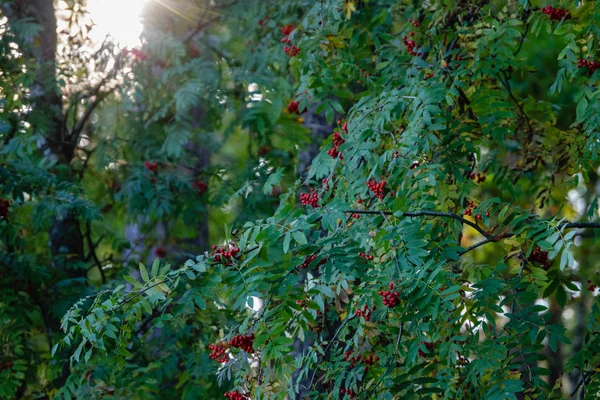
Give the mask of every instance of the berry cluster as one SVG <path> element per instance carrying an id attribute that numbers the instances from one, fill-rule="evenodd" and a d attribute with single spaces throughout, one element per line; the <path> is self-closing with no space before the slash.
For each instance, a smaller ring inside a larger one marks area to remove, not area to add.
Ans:
<path id="1" fill-rule="evenodd" d="M 385 190 L 386 181 L 384 180 L 378 183 L 378 182 L 372 179 L 368 179 L 367 184 L 368 188 L 374 193 L 377 198 L 382 200 L 385 196 L 386 195 Z"/>
<path id="2" fill-rule="evenodd" d="M 211 352 L 209 356 L 211 359 L 216 360 L 221 363 L 225 363 L 228 361 L 228 357 L 226 353 L 227 347 L 226 343 L 216 343 L 218 344 L 213 344 L 209 345 L 209 350 L 210 348 Z"/>
<path id="3" fill-rule="evenodd" d="M 158 169 L 158 163 L 150 163 L 149 161 L 145 161 L 144 164 L 145 168 L 149 171 L 153 173 L 156 173 Z"/>
<path id="4" fill-rule="evenodd" d="M 393 308 L 399 304 L 399 293 L 396 291 L 392 291 L 394 287 L 393 283 L 389 283 L 389 290 L 387 291 L 379 291 L 378 294 L 383 297 L 382 298 L 383 304 L 389 308 Z"/>
<path id="5" fill-rule="evenodd" d="M 349 397 L 347 398 L 353 399 L 356 394 L 353 390 L 349 389 L 340 389 L 340 395 L 345 396 L 343 395 L 347 395 Z"/>
<path id="6" fill-rule="evenodd" d="M 470 201 L 468 206 L 467 209 L 464 210 L 463 214 L 466 215 L 470 216 L 474 215 L 472 213 L 473 211 L 476 207 L 475 203 L 472 201 Z"/>
<path id="7" fill-rule="evenodd" d="M 326 305 L 325 303 L 324 311 L 326 314 L 329 310 L 327 303 Z M 323 314 L 320 310 L 317 310 L 317 315 L 320 316 Z"/>
<path id="8" fill-rule="evenodd" d="M 410 19 L 409 18 L 408 22 L 413 24 L 414 27 L 419 27 L 419 22 L 415 19 L 416 20 Z"/>
<path id="9" fill-rule="evenodd" d="M 10 201 L 6 199 L 0 199 L 0 220 L 3 220 L 7 221 L 8 219 L 8 210 L 10 206 Z"/>
<path id="10" fill-rule="evenodd" d="M 356 219 L 360 218 L 360 214 L 357 213 L 353 213 L 351 216 L 351 218 Z"/>
<path id="11" fill-rule="evenodd" d="M 469 179 L 472 180 L 477 181 L 475 182 L 480 183 L 485 182 L 486 178 L 486 176 L 480 173 L 474 174 L 476 173 L 472 173 L 469 175 Z"/>
<path id="12" fill-rule="evenodd" d="M 214 251 L 213 256 L 213 260 L 227 266 L 233 265 L 233 259 L 237 258 L 240 251 L 238 247 L 230 244 L 228 248 L 222 247 L 224 248 L 219 248 L 213 244 L 212 249 Z"/>
<path id="13" fill-rule="evenodd" d="M 588 289 L 590 292 L 594 292 L 597 287 L 596 285 L 591 284 L 591 280 L 587 280 L 588 285 L 589 283 Z"/>
<path id="14" fill-rule="evenodd" d="M 199 195 L 203 195 L 207 190 L 208 189 L 208 185 L 203 181 L 197 181 L 192 183 L 192 187 L 197 191 Z"/>
<path id="15" fill-rule="evenodd" d="M 304 261 L 303 262 L 299 267 L 303 269 L 305 269 L 309 267 L 312 262 L 317 258 L 316 254 L 314 254 L 312 255 L 306 256 Z M 326 263 L 326 259 L 321 259 L 318 265 L 322 265 Z"/>
<path id="16" fill-rule="evenodd" d="M 406 47 L 408 52 L 413 56 L 417 56 L 419 54 L 418 53 L 414 51 L 416 45 L 415 41 L 411 39 L 409 41 L 407 37 L 408 36 L 403 36 L 403 42 Z"/>
<path id="17" fill-rule="evenodd" d="M 426 349 L 430 354 L 433 350 L 433 346 L 434 347 L 433 343 L 429 342 L 425 342 L 424 344 Z M 427 357 L 427 354 L 424 352 L 419 348 L 418 355 L 422 357 Z"/>
<path id="18" fill-rule="evenodd" d="M 291 44 L 291 41 L 288 36 L 292 33 L 294 29 L 293 25 L 288 24 L 280 28 L 281 33 L 285 36 L 281 39 L 281 44 Z M 285 46 L 283 51 L 291 57 L 292 57 L 296 56 L 299 52 L 300 50 L 301 49 L 295 46 Z"/>
<path id="19" fill-rule="evenodd" d="M 304 300 L 297 300 L 295 301 L 297 305 L 301 307 L 305 307 L 306 303 L 306 301 Z"/>
<path id="20" fill-rule="evenodd" d="M 362 309 L 359 309 L 355 311 L 355 315 L 358 317 L 363 317 L 366 321 L 370 321 L 372 316 L 373 311 L 376 310 L 376 306 L 373 306 L 373 309 L 369 309 L 369 307 L 365 304 Z"/>
<path id="21" fill-rule="evenodd" d="M 159 258 L 165 258 L 167 254 L 166 250 L 162 247 L 159 247 L 154 250 L 154 254 Z"/>
<path id="22" fill-rule="evenodd" d="M 352 357 L 353 352 L 350 350 L 345 351 L 344 360 L 350 362 L 350 367 L 351 369 L 355 367 L 356 365 L 360 360 L 360 356 L 356 356 Z"/>
<path id="23" fill-rule="evenodd" d="M 311 188 L 309 193 L 301 193 L 300 195 L 300 199 L 301 203 L 303 206 L 310 205 L 314 208 L 318 208 L 319 206 L 318 207 L 319 196 L 317 192 L 315 192 L 314 188 Z"/>
<path id="24" fill-rule="evenodd" d="M 294 26 L 290 24 L 289 24 L 282 26 L 280 29 L 281 33 L 286 37 L 290 35 L 293 31 L 294 30 Z"/>
<path id="25" fill-rule="evenodd" d="M 589 70 L 589 75 L 592 75 L 596 70 L 600 68 L 600 62 L 596 61 L 588 61 L 590 60 L 579 59 L 578 62 L 577 67 L 580 68 L 588 68 Z"/>
<path id="26" fill-rule="evenodd" d="M 339 132 L 335 132 L 333 135 L 333 148 L 329 150 L 328 151 L 327 153 L 333 158 L 337 158 L 338 154 L 342 160 L 344 155 L 340 153 L 338 149 L 341 145 L 345 143 L 345 140 L 344 140 Z"/>
<path id="27" fill-rule="evenodd" d="M 359 362 L 365 364 L 364 369 L 365 373 L 367 372 L 368 366 L 372 366 L 379 361 L 379 357 L 375 355 L 366 355 L 361 357 L 359 356 L 353 356 L 353 352 L 351 350 L 347 350 L 344 356 L 344 360 L 350 362 L 350 369 L 354 368 Z"/>
<path id="28" fill-rule="evenodd" d="M 348 123 L 349 122 L 345 121 L 341 128 L 344 133 L 348 133 Z"/>
<path id="29" fill-rule="evenodd" d="M 233 391 L 225 393 L 224 396 L 230 400 L 249 400 L 249 397 L 246 396 L 242 394 L 239 391 L 235 390 L 237 391 Z"/>
<path id="30" fill-rule="evenodd" d="M 358 253 L 359 257 L 360 257 L 370 261 L 374 259 L 374 256 L 372 255 L 367 255 L 369 254 L 362 252 L 360 252 Z"/>
<path id="31" fill-rule="evenodd" d="M 367 78 L 371 76 L 373 74 L 368 73 L 365 71 L 361 71 L 361 75 L 365 78 Z M 360 84 L 363 82 L 359 81 L 356 83 Z"/>
<path id="32" fill-rule="evenodd" d="M 375 363 L 379 361 L 379 357 L 378 357 L 375 355 L 365 355 L 367 356 L 363 356 L 362 361 L 365 364 L 369 366 L 373 366 Z"/>
<path id="33" fill-rule="evenodd" d="M 291 58 L 295 56 L 300 52 L 300 48 L 299 48 L 295 46 L 285 46 L 284 48 L 284 52 L 289 55 L 290 59 Z"/>
<path id="34" fill-rule="evenodd" d="M 542 10 L 541 10 L 543 14 L 549 15 L 550 19 L 553 20 L 559 21 L 563 19 L 563 18 L 568 19 L 570 18 L 570 12 L 564 9 L 558 9 L 551 6 L 547 6 L 542 8 Z"/>
<path id="35" fill-rule="evenodd" d="M 132 57 L 133 55 L 134 61 L 145 61 L 148 57 L 148 55 L 142 51 L 136 48 L 132 49 L 133 50 L 123 49 L 122 52 L 123 56 L 128 57 L 131 53 Z"/>
<path id="36" fill-rule="evenodd" d="M 464 215 L 473 216 L 473 211 L 476 207 L 476 206 L 473 201 L 470 201 L 468 206 L 466 210 L 463 213 Z M 482 220 L 482 215 L 480 214 L 478 214 L 475 216 L 477 220 Z M 490 216 L 490 212 L 488 211 L 487 210 L 485 214 L 487 218 L 488 217 Z"/>
<path id="37" fill-rule="evenodd" d="M 293 99 L 289 101 L 288 108 L 288 112 L 291 114 L 300 114 L 299 107 L 299 102 L 295 101 Z"/>
<path id="38" fill-rule="evenodd" d="M 328 184 L 329 178 L 326 178 L 322 179 L 322 185 L 324 189 L 329 189 L 329 185 Z"/>
<path id="39" fill-rule="evenodd" d="M 232 347 L 239 348 L 247 353 L 252 354 L 254 353 L 253 344 L 254 338 L 254 334 L 252 333 L 249 335 L 237 335 L 232 338 L 228 344 Z"/>
<path id="40" fill-rule="evenodd" d="M 272 149 L 271 147 L 263 146 L 261 146 L 258 151 L 258 155 L 261 156 L 268 154 Z"/>
<path id="41" fill-rule="evenodd" d="M 528 258 L 529 261 L 533 263 L 538 263 L 545 269 L 551 268 L 552 262 L 548 257 L 548 253 L 544 251 L 543 251 L 538 247 L 536 247 L 531 253 Z"/>

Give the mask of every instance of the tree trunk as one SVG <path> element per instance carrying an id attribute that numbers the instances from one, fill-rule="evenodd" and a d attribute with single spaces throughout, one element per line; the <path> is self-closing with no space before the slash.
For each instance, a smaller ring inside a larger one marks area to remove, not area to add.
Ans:
<path id="1" fill-rule="evenodd" d="M 197 233 L 194 238 L 185 242 L 186 250 L 194 254 L 199 254 L 209 249 L 209 238 L 208 215 L 207 208 L 203 212 L 199 213 L 196 223 Z M 196 157 L 194 168 L 195 173 L 201 173 L 209 166 L 211 161 L 210 152 L 198 141 L 190 141 L 185 146 L 185 150 Z M 193 126 L 194 130 L 200 130 L 206 113 L 202 106 L 197 106 L 192 110 Z"/>
<path id="2" fill-rule="evenodd" d="M 68 136 L 64 123 L 62 98 L 56 75 L 57 61 L 56 57 L 58 44 L 57 21 L 53 0 L 20 0 L 10 8 L 6 5 L 5 9 L 9 18 L 19 19 L 30 19 L 40 26 L 40 30 L 36 37 L 26 38 L 25 43 L 19 43 L 21 51 L 28 57 L 36 60 L 35 82 L 31 88 L 32 100 L 34 106 L 33 112 L 43 117 L 44 125 L 32 127 L 44 134 L 45 141 L 44 146 L 49 152 L 48 156 L 55 158 L 58 165 L 69 165 L 74 156 L 75 143 L 73 139 Z M 51 246 L 52 266 L 58 269 L 64 270 L 69 278 L 85 278 L 87 274 L 86 269 L 81 267 L 81 263 L 84 259 L 83 250 L 83 239 L 77 215 L 71 213 L 67 215 L 57 215 L 49 233 Z M 40 118 L 32 118 L 33 122 Z M 68 177 L 73 176 L 69 172 Z"/>
<path id="3" fill-rule="evenodd" d="M 321 144 L 324 139 L 333 133 L 333 126 L 327 123 L 323 115 L 314 113 L 319 104 L 314 104 L 303 116 L 306 126 L 310 127 L 311 131 L 311 143 L 305 151 L 300 152 L 298 163 L 298 172 L 302 178 L 305 178 L 314 158 L 319 154 Z M 312 370 L 302 379 L 298 380 L 298 376 L 303 367 L 293 372 L 292 380 L 295 390 L 296 399 L 303 399 L 310 390 L 311 379 L 313 372 Z M 306 332 L 304 341 L 296 338 L 293 345 L 294 347 L 292 354 L 295 358 L 301 358 L 306 355 L 307 351 L 315 343 L 316 335 L 311 332 Z M 338 327 L 325 327 L 325 331 L 335 331 Z"/>

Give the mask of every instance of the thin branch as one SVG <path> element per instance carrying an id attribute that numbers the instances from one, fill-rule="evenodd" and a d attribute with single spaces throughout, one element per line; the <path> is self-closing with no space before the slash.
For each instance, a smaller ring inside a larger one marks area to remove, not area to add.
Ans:
<path id="1" fill-rule="evenodd" d="M 567 222 L 563 224 L 558 227 L 564 227 L 564 229 L 586 228 L 596 229 L 600 229 L 600 222 Z"/>
<path id="2" fill-rule="evenodd" d="M 315 376 L 318 370 L 318 365 L 321 359 L 326 355 L 328 350 L 333 342 L 334 342 L 341 331 L 347 324 L 349 321 L 355 318 L 355 316 L 353 313 L 350 317 L 346 318 L 339 328 L 337 330 L 335 334 L 326 347 L 323 352 L 323 357 L 319 357 L 316 364 L 315 369 L 312 375 L 311 380 L 307 388 L 311 388 L 314 381 Z"/>
<path id="3" fill-rule="evenodd" d="M 89 119 L 96 108 L 106 97 L 116 89 L 116 85 L 115 87 L 103 93 L 97 93 L 96 97 L 88 107 L 82 116 L 77 122 L 72 131 L 70 135 L 71 140 L 76 143 L 78 138 L 82 131 L 86 123 Z M 103 84 L 104 79 L 102 83 L 98 85 L 98 89 Z"/>
<path id="4" fill-rule="evenodd" d="M 199 33 L 210 26 L 211 24 L 219 19 L 219 17 L 215 17 L 198 25 L 184 36 L 183 40 L 183 44 L 186 44 L 191 40 Z"/>
<path id="5" fill-rule="evenodd" d="M 415 212 L 404 212 L 398 217 L 420 217 L 424 216 L 441 217 L 454 219 L 473 228 L 484 237 L 489 238 L 500 239 L 490 234 L 482 228 L 476 224 L 468 220 L 457 214 L 452 213 L 448 212 L 426 211 L 417 211 Z M 395 213 L 388 211 L 357 210 L 348 210 L 342 212 L 346 213 L 367 214 L 374 215 L 392 215 Z"/>
<path id="6" fill-rule="evenodd" d="M 513 56 L 516 56 L 521 50 L 525 39 L 528 33 L 530 25 L 528 21 L 526 24 L 525 30 L 522 34 L 520 40 L 517 50 L 513 53 Z"/>
<path id="7" fill-rule="evenodd" d="M 460 215 L 448 212 L 442 212 L 421 210 L 423 211 L 405 212 L 396 217 L 419 217 L 424 216 L 441 217 L 454 219 L 475 229 L 479 233 L 487 239 L 492 239 L 489 241 L 496 241 L 513 236 L 513 233 L 508 231 L 498 235 L 492 235 L 487 231 L 473 222 L 464 218 Z M 566 221 L 557 227 L 565 229 L 582 229 L 586 228 L 593 229 L 600 229 L 600 222 L 570 222 Z M 394 212 L 388 211 L 364 210 L 345 210 L 344 213 L 349 213 L 375 215 L 394 215 Z"/>
<path id="8" fill-rule="evenodd" d="M 531 125 L 529 118 L 520 102 L 518 100 L 513 93 L 509 82 L 508 77 L 503 70 L 504 80 L 503 80 L 499 73 L 498 78 L 507 91 L 511 99 L 515 104 L 519 110 L 521 116 L 526 122 L 529 133 L 532 134 L 533 132 L 533 128 Z"/>
<path id="9" fill-rule="evenodd" d="M 490 238 L 487 238 L 484 240 L 476 243 L 460 252 L 459 255 L 461 256 L 479 247 L 491 242 L 497 242 L 494 237 Z"/>
<path id="10" fill-rule="evenodd" d="M 86 230 L 85 235 L 88 243 L 90 254 L 95 263 L 99 270 L 102 279 L 102 283 L 106 283 L 106 277 L 102 267 L 102 264 L 98 258 L 96 252 L 96 248 L 99 243 L 94 244 L 91 233 L 91 225 L 88 221 L 86 224 Z"/>
<path id="11" fill-rule="evenodd" d="M 595 374 L 595 371 L 590 371 L 586 376 L 585 371 L 582 371 L 582 377 L 570 395 L 570 399 L 571 397 L 572 399 L 579 390 L 581 386 L 585 384 L 585 381 L 591 379 L 591 376 Z"/>

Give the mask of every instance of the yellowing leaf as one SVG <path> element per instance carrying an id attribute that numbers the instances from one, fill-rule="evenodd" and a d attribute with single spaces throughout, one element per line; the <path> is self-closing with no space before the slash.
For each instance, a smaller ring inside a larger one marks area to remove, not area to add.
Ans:
<path id="1" fill-rule="evenodd" d="M 344 12 L 346 19 L 350 19 L 352 14 L 352 12 L 356 11 L 356 7 L 354 3 L 354 1 L 349 0 L 345 2 L 344 7 Z"/>

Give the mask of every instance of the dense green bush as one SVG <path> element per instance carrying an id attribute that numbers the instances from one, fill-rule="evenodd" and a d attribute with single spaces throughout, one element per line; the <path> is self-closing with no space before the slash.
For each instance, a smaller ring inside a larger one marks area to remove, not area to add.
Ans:
<path id="1" fill-rule="evenodd" d="M 597 375 L 600 313 L 597 295 L 600 221 L 598 203 L 600 133 L 597 46 L 600 30 L 600 10 L 594 2 L 550 6 L 530 2 L 406 1 L 294 0 L 283 2 L 238 2 L 213 5 L 221 24 L 202 24 L 191 33 L 197 50 L 189 49 L 190 36 L 177 36 L 175 27 L 157 27 L 135 62 L 129 87 L 121 87 L 131 100 L 115 99 L 115 107 L 127 107 L 112 160 L 126 160 L 113 172 L 124 175 L 115 222 L 148 216 L 169 231 L 182 227 L 205 203 L 196 206 L 188 191 L 193 185 L 178 165 L 186 165 L 185 144 L 197 133 L 209 151 L 226 153 L 248 135 L 249 153 L 262 152 L 261 157 L 249 157 L 244 167 L 214 163 L 202 170 L 211 175 L 209 204 L 221 207 L 231 195 L 248 206 L 209 252 L 207 246 L 174 268 L 159 259 L 140 263 L 133 272 L 125 264 L 96 291 L 74 304 L 62 319 L 64 338 L 53 346 L 56 360 L 70 352 L 71 373 L 58 392 L 60 398 L 211 398 L 219 393 L 210 377 L 216 369 L 219 382 L 234 388 L 224 395 L 231 399 L 294 398 L 428 398 L 435 399 L 598 398 L 600 387 Z M 323 129 L 329 135 L 308 169 L 303 170 L 299 142 L 309 142 L 297 122 L 303 122 L 315 139 Z M 82 221 L 95 218 L 82 199 L 77 212 Z M 277 209 L 270 211 L 265 199 L 280 191 Z M 201 107 L 201 124 L 189 118 Z"/>

